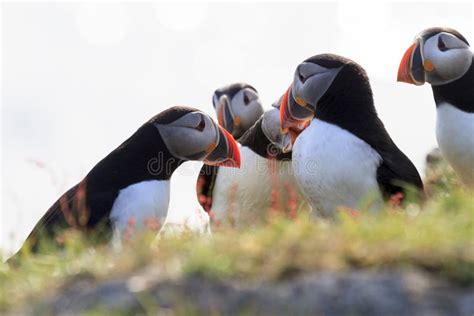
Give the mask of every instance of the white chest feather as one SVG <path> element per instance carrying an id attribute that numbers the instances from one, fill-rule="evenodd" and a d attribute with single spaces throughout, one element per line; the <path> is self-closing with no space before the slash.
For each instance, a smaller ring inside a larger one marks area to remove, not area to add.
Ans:
<path id="1" fill-rule="evenodd" d="M 462 111 L 447 103 L 438 106 L 437 111 L 437 115 L 436 134 L 439 147 L 443 155 L 466 185 L 474 189 L 474 113 L 469 113 Z"/>
<path id="2" fill-rule="evenodd" d="M 378 208 L 382 200 L 376 177 L 377 169 L 381 162 L 381 156 L 365 142 L 347 131 L 336 126 L 314 118 L 309 127 L 297 138 L 293 148 L 293 166 L 297 183 L 313 208 L 320 214 L 324 216 L 333 216 L 336 208 L 340 206 L 359 209 L 372 208 Z"/>
<path id="3" fill-rule="evenodd" d="M 294 189 L 294 179 L 291 173 L 291 161 L 277 161 L 266 159 L 256 154 L 248 148 L 242 146 L 240 150 L 241 154 L 241 166 L 239 169 L 233 168 L 219 168 L 215 186 L 213 192 L 213 198 L 212 209 L 218 220 L 233 220 L 238 223 L 250 222 L 254 219 L 263 217 L 272 205 L 272 192 L 279 192 L 289 189 Z"/>
<path id="4" fill-rule="evenodd" d="M 131 225 L 138 229 L 142 228 L 147 221 L 158 221 L 162 224 L 167 214 L 169 201 L 170 189 L 169 181 L 163 180 L 150 180 L 131 185 L 121 190 L 113 205 L 110 217 L 116 232 L 122 232 Z"/>

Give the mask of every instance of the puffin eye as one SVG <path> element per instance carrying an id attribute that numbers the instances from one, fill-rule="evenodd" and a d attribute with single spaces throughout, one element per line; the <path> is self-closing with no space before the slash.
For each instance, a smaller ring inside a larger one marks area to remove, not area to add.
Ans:
<path id="1" fill-rule="evenodd" d="M 448 50 L 448 49 L 444 41 L 442 40 L 441 35 L 438 39 L 438 47 L 440 51 L 444 51 Z"/>
<path id="2" fill-rule="evenodd" d="M 303 73 L 302 74 L 302 70 L 299 66 L 297 69 L 297 73 L 298 77 L 301 82 L 302 83 L 304 84 L 306 80 L 306 79 Z"/>
<path id="3" fill-rule="evenodd" d="M 247 105 L 250 103 L 250 99 L 247 94 L 244 93 L 244 98 L 243 96 L 244 102 L 244 104 Z"/>
<path id="4" fill-rule="evenodd" d="M 203 117 L 201 117 L 201 121 L 200 122 L 195 128 L 197 130 L 201 132 L 203 131 L 206 125 L 205 121 Z"/>

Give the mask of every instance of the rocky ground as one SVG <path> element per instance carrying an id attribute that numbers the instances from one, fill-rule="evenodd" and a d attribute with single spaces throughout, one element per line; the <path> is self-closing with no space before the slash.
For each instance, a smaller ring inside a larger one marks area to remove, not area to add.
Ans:
<path id="1" fill-rule="evenodd" d="M 265 282 L 240 282 L 236 280 L 218 280 L 195 276 L 178 279 L 162 279 L 159 274 L 148 268 L 125 278 L 99 283 L 83 277 L 69 283 L 60 294 L 52 297 L 41 303 L 13 313 L 30 314 L 80 315 L 87 311 L 127 314 L 151 314 L 182 315 L 187 314 L 218 315 L 372 315 L 461 315 L 470 316 L 474 315 L 474 287 L 466 288 L 453 285 L 442 279 L 423 272 L 412 270 L 384 270 L 380 271 L 366 270 L 346 272 L 323 272 L 302 274 L 283 281 Z"/>

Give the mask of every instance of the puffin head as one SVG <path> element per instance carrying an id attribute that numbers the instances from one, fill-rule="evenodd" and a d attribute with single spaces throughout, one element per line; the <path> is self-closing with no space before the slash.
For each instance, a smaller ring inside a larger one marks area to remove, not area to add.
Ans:
<path id="1" fill-rule="evenodd" d="M 468 70 L 471 66 L 473 56 L 468 41 L 460 33 L 453 29 L 436 27 L 427 29 L 417 35 L 414 42 L 405 53 L 402 59 L 399 67 L 397 80 L 403 82 L 418 85 L 422 85 L 427 82 L 434 86 L 439 85 L 443 85 L 461 78 Z"/>
<path id="2" fill-rule="evenodd" d="M 292 83 L 286 92 L 280 100 L 280 115 L 282 132 L 293 134 L 293 139 L 306 127 L 317 113 L 330 110 L 326 108 L 332 96 L 341 95 L 347 87 L 354 85 L 365 84 L 368 80 L 363 69 L 358 65 L 349 59 L 333 54 L 321 54 L 309 58 L 297 66 Z"/>
<path id="3" fill-rule="evenodd" d="M 240 167 L 240 152 L 237 144 L 231 134 L 212 120 L 210 116 L 196 109 L 189 107 L 176 106 L 166 110 L 155 117 L 151 119 L 149 123 L 153 124 L 158 130 L 161 137 L 170 154 L 179 159 L 184 160 L 198 160 L 210 165 L 214 165 L 234 167 Z"/>
<path id="4" fill-rule="evenodd" d="M 289 153 L 292 149 L 292 142 L 291 134 L 287 133 L 282 133 L 280 126 L 280 116 L 278 107 L 265 112 L 262 117 L 262 123 L 261 127 L 264 134 L 267 139 L 284 153 Z"/>
<path id="5" fill-rule="evenodd" d="M 240 138 L 260 117 L 263 113 L 263 109 L 257 90 L 248 84 L 242 83 L 235 83 L 216 90 L 213 96 L 213 103 L 218 119 L 219 124 L 232 134 L 235 139 Z"/>

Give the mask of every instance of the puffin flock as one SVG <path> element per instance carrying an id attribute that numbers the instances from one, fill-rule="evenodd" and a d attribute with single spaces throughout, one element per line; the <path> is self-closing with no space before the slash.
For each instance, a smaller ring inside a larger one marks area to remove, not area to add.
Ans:
<path id="1" fill-rule="evenodd" d="M 212 99 L 219 123 L 198 109 L 180 106 L 172 107 L 154 116 L 112 152 L 95 165 L 82 181 L 67 191 L 46 211 L 25 242 L 35 252 L 39 240 L 44 237 L 54 238 L 69 226 L 108 240 L 120 242 L 129 232 L 130 224 L 137 232 L 152 225 L 161 226 L 167 215 L 170 196 L 170 179 L 174 171 L 187 160 L 203 161 L 204 165 L 197 180 L 197 199 L 215 226 L 229 220 L 236 225 L 248 225 L 262 219 L 273 206 L 283 208 L 290 204 L 306 204 L 314 217 L 334 218 L 338 210 L 376 211 L 381 209 L 385 201 L 394 197 L 403 202 L 414 202 L 423 200 L 423 182 L 413 163 L 394 143 L 377 114 L 368 77 L 364 69 L 353 60 L 333 54 L 321 54 L 306 59 L 297 66 L 290 86 L 268 111 L 264 111 L 256 89 L 249 84 L 237 83 L 216 90 Z M 474 70 L 473 53 L 466 38 L 454 29 L 437 27 L 423 30 L 404 54 L 398 72 L 398 81 L 416 85 L 431 84 L 437 113 L 436 136 L 441 153 L 468 189 L 474 189 Z"/>

